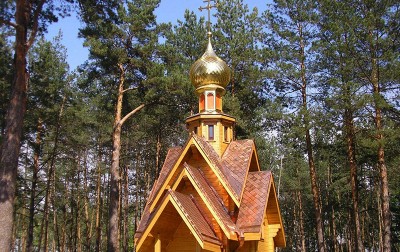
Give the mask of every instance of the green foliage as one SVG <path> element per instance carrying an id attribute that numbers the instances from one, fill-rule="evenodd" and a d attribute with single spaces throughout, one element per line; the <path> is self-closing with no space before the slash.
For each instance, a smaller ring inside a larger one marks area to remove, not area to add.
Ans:
<path id="1" fill-rule="evenodd" d="M 262 111 L 267 99 L 266 95 L 263 91 L 263 83 L 264 75 L 260 65 L 263 60 L 262 49 L 262 40 L 263 32 L 261 22 L 257 8 L 250 10 L 247 5 L 241 0 L 218 1 L 218 11 L 215 15 L 217 19 L 213 28 L 215 32 L 215 48 L 217 55 L 227 62 L 231 69 L 231 80 L 228 86 L 225 105 L 226 111 L 236 117 L 238 121 L 237 130 L 237 134 L 238 138 L 245 138 L 262 131 L 260 124 Z M 238 103 L 239 107 L 234 104 Z"/>
<path id="2" fill-rule="evenodd" d="M 307 251 L 317 250 L 314 209 L 304 131 L 310 129 L 320 192 L 325 238 L 328 250 L 352 250 L 355 232 L 351 214 L 352 204 L 349 167 L 347 153 L 345 118 L 349 115 L 354 121 L 359 203 L 365 249 L 379 251 L 380 230 L 380 184 L 376 153 L 380 143 L 384 146 L 390 193 L 390 205 L 392 213 L 393 247 L 399 248 L 400 171 L 399 89 L 399 4 L 395 1 L 285 1 L 277 0 L 263 13 L 249 9 L 244 0 L 221 0 L 215 15 L 212 42 L 215 52 L 232 68 L 232 79 L 224 96 L 223 111 L 237 118 L 236 139 L 254 138 L 262 169 L 272 170 L 284 222 L 287 244 L 285 251 L 300 251 L 302 226 Z M 15 233 L 17 246 L 26 237 L 27 211 L 33 175 L 32 170 L 38 122 L 42 121 L 44 126 L 39 154 L 40 168 L 35 203 L 34 247 L 44 240 L 43 232 L 45 209 L 48 213 L 48 248 L 54 246 L 58 250 L 95 251 L 98 244 L 103 251 L 106 246 L 109 192 L 109 173 L 114 114 L 121 71 L 125 74 L 125 82 L 122 115 L 126 114 L 144 102 L 147 106 L 123 125 L 120 157 L 121 189 L 127 183 L 128 191 L 121 190 L 121 247 L 124 240 L 128 242 L 127 250 L 133 250 L 133 236 L 149 192 L 157 176 L 169 147 L 184 144 L 188 136 L 185 126 L 185 118 L 198 110 L 198 101 L 188 76 L 190 67 L 203 53 L 207 44 L 205 19 L 188 10 L 176 24 L 157 24 L 154 11 L 159 5 L 159 0 L 111 1 L 79 1 L 81 19 L 85 25 L 79 32 L 90 52 L 90 59 L 73 74 L 68 73 L 65 48 L 60 45 L 60 35 L 50 42 L 40 38 L 29 53 L 30 90 L 23 149 L 20 159 Z M 12 66 L 13 55 L 7 29 L 0 34 L 0 130 L 5 131 L 3 122 L 14 70 Z M 370 55 L 374 47 L 379 64 L 380 94 L 372 93 Z M 377 143 L 374 116 L 374 105 L 382 109 L 384 141 Z M 3 0 L 0 14 L 10 18 L 15 3 Z M 301 89 L 303 72 L 307 86 L 307 108 L 302 107 Z M 44 209 L 44 199 L 49 180 L 51 192 L 49 207 Z M 51 1 L 45 7 L 50 11 L 59 6 Z M 70 1 L 65 1 L 59 7 L 64 11 Z M 54 21 L 49 12 L 45 23 Z M 52 162 L 55 169 L 53 175 L 49 172 Z M 96 214 L 100 215 L 96 228 Z M 303 61 L 307 69 L 300 68 Z M 310 124 L 306 129 L 304 119 Z M 300 53 L 303 46 L 305 54 Z"/>
<path id="3" fill-rule="evenodd" d="M 7 110 L 7 104 L 9 103 L 9 99 L 13 77 L 14 72 L 13 67 L 13 61 L 11 45 L 8 41 L 8 37 L 6 32 L 1 32 L 0 39 L 0 143 L 1 143 L 5 128 L 5 118 Z"/>

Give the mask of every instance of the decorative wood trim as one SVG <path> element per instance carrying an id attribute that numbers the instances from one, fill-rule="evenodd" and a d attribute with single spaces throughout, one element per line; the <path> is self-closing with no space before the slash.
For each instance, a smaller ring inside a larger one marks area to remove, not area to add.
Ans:
<path id="1" fill-rule="evenodd" d="M 281 227 L 281 229 L 279 231 L 281 232 L 281 236 L 283 243 L 283 247 L 286 247 L 286 240 L 283 223 L 281 215 L 281 213 L 278 198 L 276 192 L 275 184 L 273 178 L 272 173 L 271 175 L 271 186 L 275 195 L 275 199 L 278 215 L 279 220 L 279 224 Z"/>
<path id="2" fill-rule="evenodd" d="M 188 150 L 193 143 L 194 141 L 192 136 L 189 141 L 187 143 L 185 147 L 182 151 L 180 156 L 177 160 L 167 177 L 164 183 L 160 188 L 158 192 L 154 192 L 156 193 L 155 198 L 154 198 L 149 210 L 151 212 L 153 211 L 162 194 L 165 190 L 166 188 L 176 171 L 183 159 L 186 155 Z"/>
<path id="3" fill-rule="evenodd" d="M 165 208 L 171 197 L 169 194 L 164 200 L 159 207 L 157 211 L 152 219 L 149 224 L 144 231 L 138 242 L 136 246 L 136 251 L 140 251 L 140 247 L 144 244 L 143 243 L 148 236 L 152 228 L 153 228 L 161 214 Z"/>
<path id="4" fill-rule="evenodd" d="M 257 241 L 261 240 L 261 233 L 244 233 L 244 240 L 247 241 L 251 241 L 255 240 Z"/>

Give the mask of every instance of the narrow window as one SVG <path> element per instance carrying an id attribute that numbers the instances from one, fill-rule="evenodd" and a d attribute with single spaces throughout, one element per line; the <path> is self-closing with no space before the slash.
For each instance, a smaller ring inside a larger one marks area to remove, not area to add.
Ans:
<path id="1" fill-rule="evenodd" d="M 224 141 L 227 142 L 228 142 L 228 127 L 226 126 L 224 126 Z"/>
<path id="2" fill-rule="evenodd" d="M 216 110 L 218 111 L 222 111 L 222 99 L 220 94 L 218 93 L 217 92 L 216 99 Z"/>
<path id="3" fill-rule="evenodd" d="M 207 96 L 207 110 L 215 110 L 214 98 L 214 94 L 212 93 L 208 93 Z"/>
<path id="4" fill-rule="evenodd" d="M 200 98 L 199 107 L 199 111 L 201 112 L 205 110 L 205 95 L 203 94 L 201 94 Z"/>
<path id="5" fill-rule="evenodd" d="M 198 134 L 198 127 L 194 127 L 194 132 L 197 136 Z"/>
<path id="6" fill-rule="evenodd" d="M 213 141 L 214 139 L 214 125 L 208 125 L 208 140 L 209 140 Z"/>

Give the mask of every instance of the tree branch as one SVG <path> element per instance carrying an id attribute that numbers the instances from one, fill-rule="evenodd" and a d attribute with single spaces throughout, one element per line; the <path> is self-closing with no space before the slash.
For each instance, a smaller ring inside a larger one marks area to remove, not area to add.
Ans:
<path id="1" fill-rule="evenodd" d="M 118 123 L 119 126 L 122 126 L 125 121 L 130 117 L 139 111 L 146 106 L 144 105 L 146 104 L 142 104 L 136 108 L 123 117 Z"/>
<path id="2" fill-rule="evenodd" d="M 8 20 L 5 20 L 0 18 L 0 24 L 3 24 L 14 27 L 16 30 L 18 26 L 19 25 L 15 23 Z"/>
<path id="3" fill-rule="evenodd" d="M 128 91 L 137 89 L 137 87 L 135 88 L 128 88 L 123 90 L 122 93 L 126 93 L 124 92 Z"/>
<path id="4" fill-rule="evenodd" d="M 47 0 L 41 0 L 38 5 L 35 11 L 33 19 L 33 25 L 29 39 L 27 43 L 27 48 L 29 48 L 33 43 L 36 37 L 36 36 L 38 29 L 39 19 L 39 15 L 42 11 L 43 6 L 46 1 Z"/>

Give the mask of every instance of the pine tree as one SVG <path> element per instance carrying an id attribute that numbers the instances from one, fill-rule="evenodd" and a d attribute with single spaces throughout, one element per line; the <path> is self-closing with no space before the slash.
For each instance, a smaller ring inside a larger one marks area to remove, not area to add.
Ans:
<path id="1" fill-rule="evenodd" d="M 26 121 L 26 131 L 29 140 L 29 132 L 33 132 L 28 128 L 32 127 L 35 134 L 35 139 L 32 143 L 34 152 L 29 212 L 29 220 L 27 246 L 27 251 L 33 251 L 34 220 L 36 209 L 35 210 L 37 191 L 38 177 L 40 169 L 43 165 L 41 160 L 45 159 L 42 152 L 44 141 L 50 141 L 45 137 L 50 135 L 49 131 L 56 128 L 60 109 L 64 106 L 68 76 L 68 66 L 66 62 L 66 55 L 65 48 L 60 45 L 61 34 L 52 42 L 46 41 L 42 38 L 32 48 L 28 58 L 31 88 L 28 93 L 28 105 Z M 52 180 L 50 173 L 47 181 Z"/>
<path id="2" fill-rule="evenodd" d="M 12 91 L 5 121 L 6 122 L 4 138 L 2 142 L 1 151 L 0 170 L 1 168 L 0 194 L 3 195 L 0 204 L 0 230 L 4 237 L 0 241 L 0 247 L 6 251 L 10 251 L 11 247 L 13 216 L 13 203 L 15 198 L 16 182 L 18 162 L 24 117 L 26 111 L 27 91 L 29 78 L 27 72 L 27 62 L 26 58 L 29 50 L 33 44 L 38 33 L 45 31 L 46 25 L 57 20 L 57 16 L 55 11 L 55 7 L 52 3 L 47 4 L 46 0 L 32 2 L 23 0 L 14 2 L 7 1 L 2 4 L 0 23 L 6 25 L 15 29 L 15 59 L 14 63 L 15 73 L 14 82 L 12 86 Z M 59 9 L 61 15 L 67 12 L 65 5 L 61 4 Z"/>
<path id="3" fill-rule="evenodd" d="M 263 91 L 263 82 L 264 76 L 260 66 L 263 61 L 261 48 L 262 30 L 261 20 L 257 8 L 250 10 L 243 0 L 226 0 L 224 1 L 218 1 L 218 12 L 215 14 L 216 20 L 214 27 L 215 47 L 216 53 L 231 67 L 231 81 L 227 88 L 228 92 L 225 98 L 226 100 L 224 110 L 237 118 L 237 122 L 236 133 L 238 138 L 243 138 L 257 136 L 262 130 L 260 123 L 264 107 L 266 103 L 266 97 Z"/>
<path id="4" fill-rule="evenodd" d="M 109 19 L 95 18 L 88 16 L 86 19 L 86 27 L 81 30 L 81 34 L 86 38 L 86 43 L 90 48 L 90 52 L 91 58 L 95 61 L 97 69 L 100 69 L 103 74 L 107 73 L 107 76 L 100 76 L 104 85 L 109 85 L 113 86 L 116 81 L 117 85 L 116 92 L 111 88 L 112 95 L 115 99 L 115 108 L 113 130 L 113 150 L 110 171 L 110 193 L 109 214 L 108 251 L 120 251 L 120 239 L 119 226 L 120 222 L 118 210 L 120 206 L 120 165 L 121 143 L 121 134 L 122 126 L 127 119 L 145 107 L 146 100 L 142 99 L 144 95 L 151 93 L 154 83 L 148 80 L 148 74 L 156 63 L 151 62 L 154 56 L 155 45 L 158 39 L 154 14 L 154 10 L 158 5 L 159 1 L 149 0 L 138 0 L 124 4 L 120 4 L 117 9 L 114 9 L 114 15 L 109 15 Z M 123 104 L 125 93 L 128 91 L 134 92 L 135 102 L 134 104 L 135 108 L 123 116 Z"/>
<path id="5" fill-rule="evenodd" d="M 316 6 L 314 1 L 280 1 L 275 1 L 271 11 L 267 10 L 264 15 L 264 19 L 268 27 L 272 30 L 271 51 L 275 53 L 274 62 L 270 65 L 274 72 L 273 81 L 275 85 L 280 92 L 282 97 L 286 97 L 292 109 L 299 110 L 301 119 L 301 123 L 305 139 L 305 146 L 309 165 L 311 185 L 313 198 L 316 227 L 316 233 L 318 246 L 318 250 L 322 252 L 326 250 L 324 236 L 324 229 L 322 215 L 320 192 L 318 184 L 315 159 L 311 136 L 312 123 L 310 109 L 310 95 L 309 91 L 313 84 L 316 73 L 312 61 L 313 57 L 311 47 L 316 35 L 315 16 L 316 18 Z"/>

